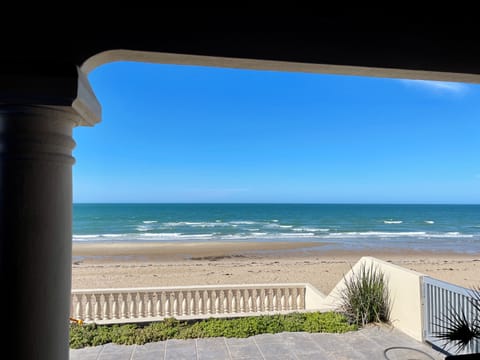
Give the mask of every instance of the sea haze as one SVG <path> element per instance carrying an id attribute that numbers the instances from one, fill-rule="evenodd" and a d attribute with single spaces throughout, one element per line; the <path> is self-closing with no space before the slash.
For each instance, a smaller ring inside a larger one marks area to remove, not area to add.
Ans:
<path id="1" fill-rule="evenodd" d="M 312 247 L 325 244 L 330 249 L 345 249 L 392 248 L 437 251 L 450 251 L 464 253 L 480 253 L 480 205 L 400 205 L 348 204 L 74 204 L 73 233 L 73 242 L 100 242 L 147 241 L 180 242 L 205 241 L 287 241 L 312 242 Z"/>

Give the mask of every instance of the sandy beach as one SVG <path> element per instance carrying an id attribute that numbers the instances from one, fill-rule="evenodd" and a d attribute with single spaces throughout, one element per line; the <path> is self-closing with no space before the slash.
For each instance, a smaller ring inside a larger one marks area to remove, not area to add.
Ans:
<path id="1" fill-rule="evenodd" d="M 260 283 L 308 282 L 327 294 L 351 267 L 363 256 L 371 256 L 459 285 L 467 287 L 480 284 L 480 254 L 465 254 L 430 252 L 421 252 L 385 249 L 358 251 L 329 250 L 318 247 L 312 250 L 309 243 L 267 242 L 237 242 L 215 243 L 210 242 L 181 243 L 74 243 L 73 248 L 72 275 L 72 289 L 149 287 L 162 286 Z"/>

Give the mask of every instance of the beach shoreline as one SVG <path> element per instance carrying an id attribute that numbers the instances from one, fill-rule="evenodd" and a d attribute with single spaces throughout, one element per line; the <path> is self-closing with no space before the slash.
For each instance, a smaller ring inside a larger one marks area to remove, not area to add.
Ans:
<path id="1" fill-rule="evenodd" d="M 469 287 L 480 284 L 480 254 L 431 251 L 419 251 L 394 248 L 362 249 L 332 249 L 327 244 L 304 242 L 237 242 L 111 242 L 73 243 L 72 272 L 72 289 L 156 287 L 165 286 L 270 283 L 308 282 L 326 294 L 330 292 L 348 270 L 363 256 L 372 256 L 433 277 L 462 286 Z"/>

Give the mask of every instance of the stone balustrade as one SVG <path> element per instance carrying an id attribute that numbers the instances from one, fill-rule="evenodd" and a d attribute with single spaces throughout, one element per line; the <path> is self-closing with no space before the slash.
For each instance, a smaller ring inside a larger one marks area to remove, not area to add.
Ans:
<path id="1" fill-rule="evenodd" d="M 152 321 L 161 320 L 165 318 L 172 317 L 179 319 L 197 319 L 213 317 L 226 317 L 295 312 L 315 309 L 315 304 L 320 303 L 325 296 L 309 284 L 303 283 L 288 284 L 223 285 L 215 286 L 189 286 L 146 288 L 112 289 L 73 290 L 71 301 L 71 317 L 86 322 L 93 322 L 101 324 Z"/>

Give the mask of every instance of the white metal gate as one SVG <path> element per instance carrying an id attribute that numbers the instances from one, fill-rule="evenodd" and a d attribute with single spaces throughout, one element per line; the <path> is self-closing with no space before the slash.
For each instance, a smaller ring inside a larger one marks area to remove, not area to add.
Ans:
<path id="1" fill-rule="evenodd" d="M 472 353 L 476 353 L 480 351 L 480 341 L 473 341 L 462 351 L 458 351 L 458 347 L 449 344 L 435 336 L 447 326 L 451 324 L 451 317 L 457 314 L 465 318 L 470 324 L 480 325 L 480 315 L 477 309 L 472 306 L 472 294 L 473 290 L 458 286 L 439 280 L 425 276 L 423 279 L 423 310 L 425 341 L 446 350 L 451 353 L 457 353 L 461 354 Z"/>

